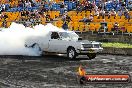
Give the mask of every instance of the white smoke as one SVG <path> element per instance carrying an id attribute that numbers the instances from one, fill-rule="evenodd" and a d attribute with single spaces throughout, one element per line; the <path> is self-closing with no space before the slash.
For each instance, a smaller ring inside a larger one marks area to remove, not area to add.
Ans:
<path id="1" fill-rule="evenodd" d="M 39 24 L 41 25 L 37 25 L 33 28 L 26 27 L 21 24 L 14 23 L 13 22 L 9 28 L 2 28 L 0 32 L 0 55 L 19 55 L 34 56 L 39 56 L 39 55 L 38 51 L 32 48 L 29 48 L 25 47 L 25 43 L 28 43 L 27 39 L 28 40 L 34 36 L 35 40 L 38 40 L 38 42 L 42 42 L 46 41 L 44 39 L 40 39 L 40 37 L 45 37 L 47 32 L 45 31 L 54 30 L 62 30 L 56 27 L 51 24 L 47 24 L 46 26 Z"/>

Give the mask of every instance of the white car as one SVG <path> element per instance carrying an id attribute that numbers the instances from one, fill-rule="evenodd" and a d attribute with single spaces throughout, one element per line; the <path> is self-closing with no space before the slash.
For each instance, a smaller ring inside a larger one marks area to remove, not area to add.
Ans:
<path id="1" fill-rule="evenodd" d="M 92 59 L 96 57 L 96 53 L 97 53 L 103 50 L 104 49 L 100 46 L 103 45 L 99 42 L 84 40 L 81 39 L 83 38 L 79 38 L 79 36 L 73 31 L 67 31 L 63 30 L 59 31 L 47 31 L 49 32 L 45 33 L 45 36 L 39 38 L 39 39 L 38 41 L 38 37 L 36 41 L 35 38 L 33 38 L 29 40 L 28 41 L 28 45 L 26 42 L 25 47 L 30 47 L 34 48 L 35 47 L 42 52 L 54 53 L 63 54 L 67 54 L 67 57 L 70 59 L 75 59 L 76 57 L 77 56 L 83 54 L 81 55 L 86 55 L 90 58 L 88 59 Z M 43 42 L 40 40 L 44 40 Z"/>

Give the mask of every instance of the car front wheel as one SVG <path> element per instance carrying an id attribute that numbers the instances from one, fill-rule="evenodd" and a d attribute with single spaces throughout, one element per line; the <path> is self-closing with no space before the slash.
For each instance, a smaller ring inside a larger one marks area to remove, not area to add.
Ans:
<path id="1" fill-rule="evenodd" d="M 76 53 L 75 49 L 73 48 L 69 48 L 67 51 L 67 57 L 70 59 L 75 59 L 77 54 Z"/>

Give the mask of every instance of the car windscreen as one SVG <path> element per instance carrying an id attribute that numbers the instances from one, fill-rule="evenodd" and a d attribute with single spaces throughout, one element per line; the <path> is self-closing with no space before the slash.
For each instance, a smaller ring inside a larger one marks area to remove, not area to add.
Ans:
<path id="1" fill-rule="evenodd" d="M 61 32 L 59 33 L 62 39 L 67 39 L 78 40 L 79 37 L 76 33 L 72 32 Z"/>

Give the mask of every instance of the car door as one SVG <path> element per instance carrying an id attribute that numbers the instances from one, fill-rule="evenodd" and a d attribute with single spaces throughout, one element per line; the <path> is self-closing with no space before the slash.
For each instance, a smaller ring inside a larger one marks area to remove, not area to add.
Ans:
<path id="1" fill-rule="evenodd" d="M 58 32 L 51 32 L 51 36 L 50 34 L 51 38 L 49 40 L 49 45 L 48 52 L 59 52 L 59 45 L 58 45 L 60 42 L 60 40 Z"/>
<path id="2" fill-rule="evenodd" d="M 65 32 L 55 32 L 57 33 L 52 32 L 51 35 L 51 39 L 49 41 L 49 52 L 53 52 L 62 53 L 66 53 L 67 47 L 72 44 L 70 44 L 71 42 L 67 40 L 59 34 L 63 34 L 64 37 Z"/>
<path id="3" fill-rule="evenodd" d="M 59 45 L 59 51 L 62 53 L 66 53 L 67 51 L 68 46 L 69 46 L 73 45 L 71 43 L 71 41 L 69 41 L 69 37 L 67 33 L 68 32 L 59 32 L 60 37 L 60 41 L 58 45 Z"/>

